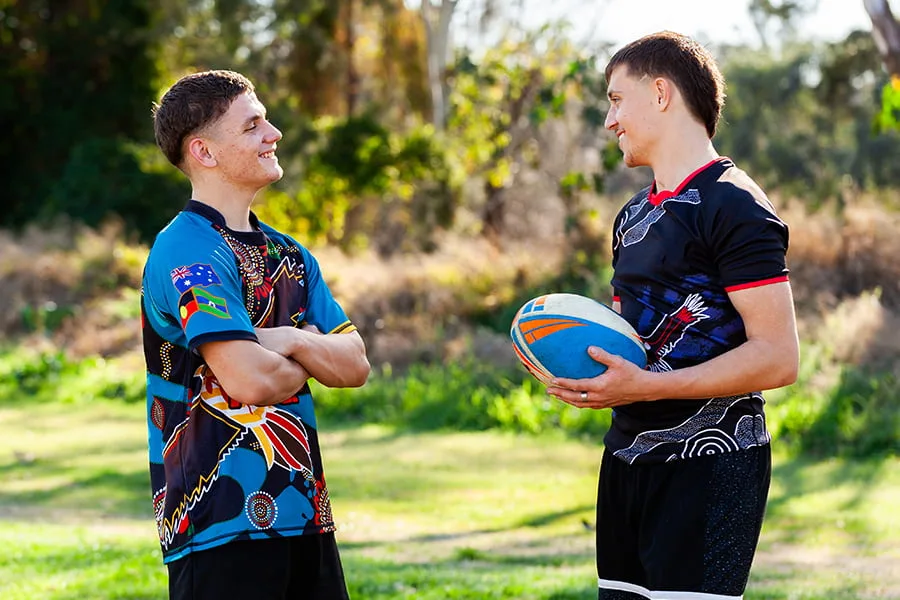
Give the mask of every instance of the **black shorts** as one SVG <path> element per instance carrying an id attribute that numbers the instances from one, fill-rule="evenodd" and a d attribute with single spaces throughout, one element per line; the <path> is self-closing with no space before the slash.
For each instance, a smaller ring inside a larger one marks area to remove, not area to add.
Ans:
<path id="1" fill-rule="evenodd" d="M 260 540 L 235 541 L 210 549 L 192 553 L 168 564 L 170 600 L 349 600 L 334 533 L 318 535 L 308 535 Z"/>
<path id="2" fill-rule="evenodd" d="M 728 600 L 741 598 L 746 586 L 763 519 L 771 474 L 771 450 L 769 444 L 738 451 L 673 461 L 661 464 L 629 465 L 605 451 L 602 460 L 598 490 L 596 544 L 600 600 L 687 599 Z"/>

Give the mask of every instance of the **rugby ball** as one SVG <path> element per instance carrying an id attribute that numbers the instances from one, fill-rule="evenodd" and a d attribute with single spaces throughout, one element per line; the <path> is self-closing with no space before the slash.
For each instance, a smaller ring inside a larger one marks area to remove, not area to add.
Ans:
<path id="1" fill-rule="evenodd" d="M 519 309 L 512 322 L 510 334 L 517 357 L 531 374 L 547 386 L 553 377 L 577 379 L 590 378 L 602 374 L 607 367 L 591 358 L 586 351 L 589 346 L 597 346 L 612 354 L 618 355 L 643 368 L 648 364 L 644 343 L 628 322 L 610 308 L 590 298 L 570 293 L 555 293 L 540 296 L 528 301 Z"/>

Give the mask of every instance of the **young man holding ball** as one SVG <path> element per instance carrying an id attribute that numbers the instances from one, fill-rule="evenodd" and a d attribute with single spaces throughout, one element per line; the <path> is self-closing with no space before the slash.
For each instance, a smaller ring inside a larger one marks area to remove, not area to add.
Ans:
<path id="1" fill-rule="evenodd" d="M 593 346 L 589 355 L 609 367 L 601 376 L 586 380 L 556 379 L 547 392 L 577 408 L 612 409 L 612 425 L 606 437 L 599 481 L 597 511 L 598 599 L 733 599 L 742 597 L 759 537 L 771 475 L 770 436 L 765 424 L 762 391 L 791 384 L 796 379 L 799 357 L 797 331 L 786 262 L 788 231 L 761 189 L 729 159 L 719 156 L 712 143 L 724 100 L 724 80 L 711 54 L 693 39 L 669 31 L 643 37 L 616 52 L 606 70 L 610 107 L 605 126 L 616 134 L 627 167 L 650 166 L 655 180 L 627 202 L 615 220 L 613 248 L 613 306 L 644 340 L 649 359 L 646 370 Z"/>

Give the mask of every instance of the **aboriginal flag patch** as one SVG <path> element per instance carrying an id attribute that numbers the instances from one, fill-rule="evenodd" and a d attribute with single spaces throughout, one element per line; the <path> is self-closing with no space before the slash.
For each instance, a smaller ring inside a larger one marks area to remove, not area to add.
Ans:
<path id="1" fill-rule="evenodd" d="M 220 318 L 228 318 L 229 316 L 225 299 L 214 295 L 202 288 L 192 288 L 182 294 L 179 303 L 179 315 L 182 327 L 185 328 L 191 317 L 198 312 L 202 312 Z"/>

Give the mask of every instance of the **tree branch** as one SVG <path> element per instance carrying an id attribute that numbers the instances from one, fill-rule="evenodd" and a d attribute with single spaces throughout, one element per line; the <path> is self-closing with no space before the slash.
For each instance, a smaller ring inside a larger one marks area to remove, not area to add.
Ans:
<path id="1" fill-rule="evenodd" d="M 889 0 L 863 0 L 865 8 L 873 24 L 873 38 L 880 53 L 885 66 L 891 75 L 900 77 L 900 24 L 894 16 L 890 7 Z"/>

